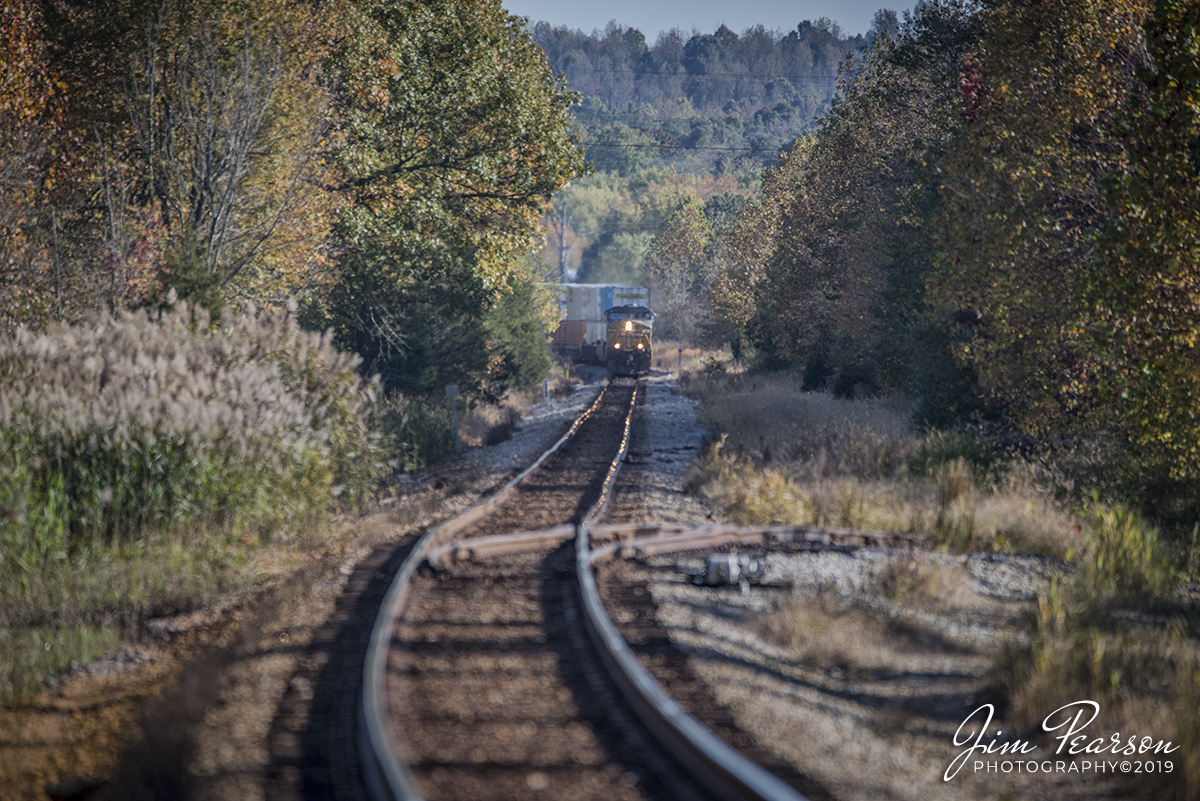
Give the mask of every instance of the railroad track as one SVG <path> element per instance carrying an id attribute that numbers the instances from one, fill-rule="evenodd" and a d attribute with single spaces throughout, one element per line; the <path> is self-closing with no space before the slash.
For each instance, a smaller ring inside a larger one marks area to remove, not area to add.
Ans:
<path id="1" fill-rule="evenodd" d="M 723 743 L 663 693 L 618 634 L 602 605 L 593 575 L 589 534 L 602 515 L 627 446 L 637 388 L 632 380 L 615 380 L 556 446 L 494 496 L 425 535 L 398 572 L 377 620 L 365 668 L 360 738 L 373 797 L 398 799 L 621 798 L 804 798 L 798 792 Z"/>

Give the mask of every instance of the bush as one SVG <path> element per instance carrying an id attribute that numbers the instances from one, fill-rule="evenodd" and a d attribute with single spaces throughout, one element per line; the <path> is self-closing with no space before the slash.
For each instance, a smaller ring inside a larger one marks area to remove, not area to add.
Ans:
<path id="1" fill-rule="evenodd" d="M 1172 585 L 1174 578 L 1158 543 L 1158 532 L 1134 511 L 1121 505 L 1105 506 L 1094 496 L 1087 513 L 1089 533 L 1084 561 L 1087 592 L 1094 600 L 1112 596 L 1118 599 L 1136 602 L 1163 596 Z"/>
<path id="2" fill-rule="evenodd" d="M 996 473 L 1003 462 L 1003 454 L 997 450 L 984 438 L 962 433 L 932 431 L 924 437 L 909 463 L 910 470 L 917 475 L 932 477 L 949 465 L 959 460 L 964 460 L 981 480 Z"/>
<path id="3" fill-rule="evenodd" d="M 337 498 L 359 498 L 373 483 L 372 438 L 365 421 L 371 389 L 358 378 L 356 358 L 333 349 L 328 338 L 306 333 L 283 315 L 265 313 L 239 316 L 217 331 L 190 322 L 194 311 L 185 307 L 167 314 L 128 313 L 116 318 L 101 315 L 77 326 L 61 325 L 36 336 L 22 330 L 0 342 L 0 446 L 7 529 L 35 521 L 63 532 L 71 547 L 128 540 L 149 529 L 172 531 L 202 518 L 234 531 L 252 529 L 264 534 L 328 509 Z"/>
<path id="4" fill-rule="evenodd" d="M 452 415 L 441 400 L 428 397 L 408 397 L 398 392 L 391 394 L 379 403 L 372 424 L 381 434 L 381 448 L 391 469 L 396 473 L 409 472 L 439 461 L 454 450 L 454 433 Z"/>
<path id="5" fill-rule="evenodd" d="M 495 399 L 500 397 L 508 390 L 528 390 L 534 388 L 550 372 L 551 366 L 544 322 L 538 316 L 538 287 L 530 282 L 524 281 L 517 284 L 494 303 L 486 315 L 485 324 L 490 339 L 489 348 L 493 355 L 493 365 L 489 368 L 490 390 Z"/>
<path id="6" fill-rule="evenodd" d="M 209 326 L 206 312 L 181 304 L 175 311 L 98 315 L 76 325 L 58 325 L 36 335 L 22 329 L 0 339 L 0 630 L 0 644 L 23 642 L 15 629 L 64 623 L 128 625 L 147 615 L 182 611 L 231 586 L 243 572 L 254 544 L 313 530 L 338 505 L 356 502 L 374 490 L 379 476 L 377 443 L 367 424 L 374 388 L 359 378 L 357 358 L 334 350 L 328 337 L 305 332 L 285 315 L 265 312 L 229 317 L 220 328 Z M 6 652 L 1 663 L 25 664 Z"/>
<path id="7" fill-rule="evenodd" d="M 944 544 L 963 550 L 1021 550 L 1061 556 L 1079 544 L 1072 519 L 1040 484 L 1034 470 L 1019 464 L 1008 464 L 978 439 L 954 435 L 917 436 L 910 430 L 908 410 L 877 400 L 849 400 L 800 391 L 801 379 L 793 374 L 746 374 L 731 377 L 683 378 L 680 385 L 702 403 L 705 424 L 725 437 L 721 454 L 710 454 L 703 467 L 692 475 L 689 487 L 719 505 L 731 519 L 751 525 L 768 522 L 841 526 L 936 534 Z"/>

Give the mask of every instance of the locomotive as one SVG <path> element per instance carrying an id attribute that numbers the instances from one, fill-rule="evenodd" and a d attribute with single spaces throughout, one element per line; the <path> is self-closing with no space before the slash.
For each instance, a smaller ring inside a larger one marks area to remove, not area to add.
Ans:
<path id="1" fill-rule="evenodd" d="M 561 321 L 552 339 L 552 350 L 564 358 L 607 366 L 610 375 L 637 375 L 649 372 L 652 354 L 652 332 L 654 315 L 649 306 L 649 290 L 643 286 L 587 284 L 562 284 L 558 286 Z"/>
<path id="2" fill-rule="evenodd" d="M 611 375 L 641 375 L 649 372 L 652 358 L 652 337 L 653 313 L 648 307 L 629 305 L 606 309 L 605 316 L 607 325 L 605 350 L 607 371 Z"/>

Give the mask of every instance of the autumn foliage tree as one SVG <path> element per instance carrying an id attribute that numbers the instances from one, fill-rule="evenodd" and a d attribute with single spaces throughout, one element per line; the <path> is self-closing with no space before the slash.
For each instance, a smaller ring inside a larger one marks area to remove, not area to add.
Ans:
<path id="1" fill-rule="evenodd" d="M 1200 8 L 1195 3 L 1159 0 L 1145 27 L 1148 64 L 1141 74 L 1145 84 L 1140 101 L 1120 128 L 1129 163 L 1125 172 L 1105 185 L 1104 200 L 1112 211 L 1109 225 L 1099 241 L 1100 253 L 1088 275 L 1092 319 L 1089 327 L 1110 370 L 1103 390 L 1140 447 L 1167 460 L 1176 476 L 1193 478 L 1200 473 L 1200 360 L 1196 346 L 1200 337 Z"/>
<path id="2" fill-rule="evenodd" d="M 87 89 L 73 116 L 93 154 L 96 188 L 90 208 L 91 235 L 101 241 L 99 258 L 108 263 L 130 261 L 130 245 L 156 231 L 163 247 L 155 266 L 161 288 L 208 287 L 222 291 L 230 302 L 282 305 L 289 294 L 304 294 L 321 283 L 326 240 L 335 207 L 320 157 L 329 118 L 328 94 L 320 71 L 333 25 L 310 6 L 265 0 L 243 3 L 216 0 L 153 2 L 134 0 L 102 5 L 81 1 L 59 3 L 57 28 L 63 69 Z"/>
<path id="3" fill-rule="evenodd" d="M 1200 371 L 1196 357 L 1200 248 L 1199 65 L 1196 4 L 1143 0 L 1066 0 L 1049 4 L 999 0 L 977 6 L 946 2 L 920 4 L 894 41 L 881 35 L 866 58 L 845 71 L 840 95 L 810 141 L 799 141 L 764 177 L 762 193 L 726 246 L 733 258 L 721 267 L 716 308 L 750 334 L 762 351 L 792 365 L 825 353 L 846 361 L 846 342 L 861 343 L 858 357 L 875 366 L 886 389 L 921 397 L 922 420 L 984 422 L 1025 442 L 1098 435 L 1180 478 L 1200 472 Z"/>
<path id="4" fill-rule="evenodd" d="M 1090 262 L 1097 258 L 1097 236 L 1113 218 L 1113 210 L 1103 200 L 1102 181 L 1128 171 L 1128 156 L 1115 128 L 1131 109 L 1139 66 L 1146 63 L 1140 28 L 1150 9 L 1144 0 L 1086 0 L 1068 3 L 1030 4 L 1000 1 L 981 13 L 982 38 L 978 51 L 964 64 L 962 110 L 966 123 L 940 165 L 942 203 L 938 219 L 939 248 L 928 284 L 932 301 L 946 316 L 969 320 L 969 335 L 959 343 L 957 357 L 977 370 L 987 400 L 1011 426 L 1034 435 L 1103 426 L 1107 408 L 1095 400 L 1101 366 L 1092 353 L 1083 301 Z"/>
<path id="5" fill-rule="evenodd" d="M 884 379 L 872 361 L 878 360 L 881 341 L 908 359 L 918 346 L 915 331 L 926 319 L 915 250 L 929 247 L 919 233 L 929 212 L 929 190 L 935 163 L 958 122 L 953 105 L 960 58 L 972 38 L 971 7 L 959 2 L 921 3 L 897 39 L 881 31 L 867 55 L 845 66 L 840 93 L 812 136 L 798 140 L 763 177 L 763 190 L 728 240 L 729 254 L 716 287 L 716 306 L 733 327 L 744 331 L 766 363 L 806 366 L 815 384 L 851 371 L 876 386 Z M 897 379 L 892 389 L 908 390 Z"/>
<path id="6" fill-rule="evenodd" d="M 0 327 L 10 327 L 18 323 L 39 323 L 51 315 L 62 286 L 55 276 L 54 234 L 58 224 L 53 206 L 55 183 L 62 170 L 63 128 L 66 88 L 52 69 L 48 45 L 44 39 L 40 7 L 34 0 L 13 0 L 0 9 Z"/>
<path id="7" fill-rule="evenodd" d="M 552 73 L 541 50 L 530 39 L 522 19 L 511 16 L 494 0 L 420 2 L 364 0 L 351 6 L 348 35 L 339 42 L 334 58 L 339 85 L 335 138 L 343 189 L 349 204 L 339 219 L 338 282 L 328 301 L 328 317 L 343 344 L 363 355 L 368 369 L 382 374 L 386 386 L 430 392 L 442 382 L 468 380 L 485 363 L 481 318 L 493 298 L 504 291 L 521 255 L 533 251 L 541 239 L 540 218 L 551 194 L 582 169 L 582 156 L 569 132 L 568 108 L 574 97 Z"/>
<path id="8" fill-rule="evenodd" d="M 570 135 L 567 109 L 574 98 L 554 75 L 523 24 L 491 0 L 461 3 L 396 0 L 338 0 L 323 4 L 270 0 L 22 0 L 4 5 L 0 116 L 1 313 L 4 326 L 76 319 L 90 310 L 169 305 L 182 298 L 217 312 L 223 307 L 286 306 L 292 298 L 304 301 L 310 323 L 335 326 L 342 346 L 362 351 L 369 371 L 383 372 L 391 385 L 430 390 L 445 378 L 475 381 L 487 365 L 485 313 L 492 301 L 522 281 L 515 266 L 537 243 L 540 215 L 551 193 L 582 169 L 582 155 Z"/>
<path id="9" fill-rule="evenodd" d="M 657 237 L 652 241 L 644 262 L 644 268 L 650 280 L 655 310 L 659 316 L 659 330 L 664 337 L 695 342 L 699 337 L 698 327 L 707 310 L 705 302 L 712 279 L 713 267 L 710 249 L 712 232 L 699 200 L 693 196 L 685 196 L 679 200 Z"/>

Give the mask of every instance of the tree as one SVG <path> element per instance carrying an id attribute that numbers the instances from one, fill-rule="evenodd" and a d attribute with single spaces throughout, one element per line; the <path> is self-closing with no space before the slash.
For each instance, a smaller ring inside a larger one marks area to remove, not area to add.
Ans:
<path id="1" fill-rule="evenodd" d="M 514 281 L 510 291 L 500 297 L 490 308 L 485 319 L 485 325 L 489 341 L 489 381 L 495 385 L 496 395 L 501 394 L 501 390 L 528 390 L 538 385 L 551 368 L 547 339 L 549 333 L 559 324 L 557 297 L 536 280 L 537 276 L 531 271 L 525 271 Z"/>
<path id="2" fill-rule="evenodd" d="M 1096 402 L 1098 381 L 1104 368 L 1092 351 L 1085 302 L 1087 265 L 1098 256 L 1097 237 L 1114 216 L 1101 195 L 1104 178 L 1123 174 L 1128 168 L 1126 148 L 1116 132 L 1116 122 L 1128 113 L 1136 84 L 1136 65 L 1146 63 L 1140 27 L 1150 8 L 1144 0 L 1076 0 L 1064 3 L 1028 3 L 1004 0 L 989 6 L 981 15 L 982 39 L 977 52 L 963 61 L 961 113 L 965 124 L 942 160 L 935 268 L 928 280 L 931 301 L 945 318 L 962 320 L 965 328 L 956 356 L 976 371 L 989 403 L 1010 427 L 1033 435 L 1107 426 L 1109 408 Z"/>
<path id="3" fill-rule="evenodd" d="M 620 122 L 616 122 L 600 128 L 590 133 L 586 143 L 588 156 L 598 172 L 614 171 L 623 176 L 628 176 L 650 167 L 655 160 L 656 152 L 656 142 L 647 135 Z"/>
<path id="4" fill-rule="evenodd" d="M 16 324 L 38 324 L 48 317 L 62 283 L 53 240 L 58 221 L 51 201 L 56 193 L 54 183 L 62 178 L 65 138 L 63 126 L 66 88 L 53 70 L 43 33 L 41 13 L 34 0 L 13 0 L 0 9 L 0 328 L 10 328 Z"/>
<path id="5" fill-rule="evenodd" d="M 1122 137 L 1129 156 L 1129 170 L 1109 183 L 1103 197 L 1115 213 L 1104 234 L 1093 270 L 1088 275 L 1094 332 L 1104 361 L 1113 367 L 1103 388 L 1142 448 L 1167 461 L 1177 478 L 1200 475 L 1200 361 L 1197 357 L 1197 341 L 1200 337 L 1200 40 L 1200 8 L 1195 3 L 1159 0 L 1145 26 L 1149 65 L 1144 72 L 1145 91 Z"/>
<path id="6" fill-rule="evenodd" d="M 335 205 L 320 150 L 328 121 L 328 92 L 322 84 L 321 66 L 337 13 L 325 16 L 309 5 L 276 0 L 123 0 L 102 4 L 79 0 L 50 4 L 57 64 L 76 93 L 69 121 L 87 151 L 92 167 L 72 231 L 76 262 L 90 266 L 90 293 L 114 308 L 142 301 L 146 287 L 124 287 L 149 273 L 172 283 L 169 261 L 200 262 L 209 278 L 234 305 L 267 303 L 282 307 L 289 295 L 308 293 L 325 281 L 327 241 Z"/>
<path id="7" fill-rule="evenodd" d="M 339 221 L 338 279 L 328 305 L 340 342 L 363 353 L 367 370 L 383 373 L 385 386 L 426 389 L 448 377 L 477 372 L 484 348 L 481 318 L 493 298 L 504 291 L 520 256 L 533 250 L 541 240 L 540 219 L 550 195 L 584 167 L 567 110 L 575 98 L 551 72 L 541 50 L 532 43 L 522 20 L 505 13 L 497 0 L 470 1 L 363 0 L 350 6 L 346 37 L 337 43 L 334 59 L 339 78 L 336 158 L 345 176 L 342 188 L 350 203 Z"/>
<path id="8" fill-rule="evenodd" d="M 763 359 L 772 364 L 811 364 L 833 370 L 853 367 L 857 374 L 876 373 L 880 347 L 894 347 L 898 339 L 908 339 L 924 317 L 921 281 L 912 269 L 922 258 L 913 251 L 913 233 L 925 224 L 933 164 L 959 124 L 954 108 L 960 58 L 971 39 L 971 8 L 962 2 L 918 3 L 917 13 L 896 40 L 881 29 L 866 56 L 845 66 L 838 96 L 812 136 L 796 142 L 764 176 L 761 203 L 748 211 L 730 238 L 717 293 L 717 307 L 735 330 L 744 331 Z M 912 353 L 891 352 L 911 365 Z"/>
<path id="9" fill-rule="evenodd" d="M 664 337 L 694 342 L 698 339 L 700 323 L 706 311 L 706 303 L 712 281 L 712 265 L 709 248 L 712 232 L 699 200 L 691 195 L 681 198 L 660 232 L 651 244 L 643 265 L 652 285 L 655 309 L 661 322 L 659 327 Z"/>

